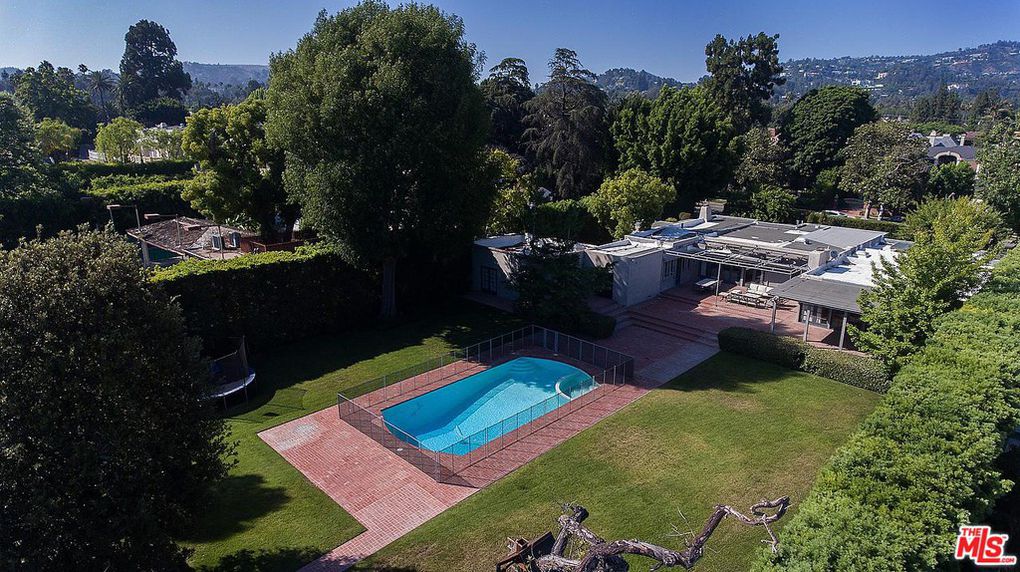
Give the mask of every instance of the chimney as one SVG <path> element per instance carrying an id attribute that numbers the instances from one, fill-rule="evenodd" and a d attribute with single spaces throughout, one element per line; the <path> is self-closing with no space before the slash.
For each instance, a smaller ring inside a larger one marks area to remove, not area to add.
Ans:
<path id="1" fill-rule="evenodd" d="M 712 215 L 712 211 L 711 206 L 706 201 L 700 208 L 699 214 L 699 218 L 706 222 L 711 221 Z"/>

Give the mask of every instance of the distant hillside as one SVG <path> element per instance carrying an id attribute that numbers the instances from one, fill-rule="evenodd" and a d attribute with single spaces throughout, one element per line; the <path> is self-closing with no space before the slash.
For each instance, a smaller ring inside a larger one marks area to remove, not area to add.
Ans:
<path id="1" fill-rule="evenodd" d="M 191 75 L 193 81 L 206 83 L 215 86 L 220 84 L 245 86 L 251 79 L 263 84 L 268 81 L 269 73 L 269 67 L 264 65 L 207 64 L 192 62 L 182 62 L 184 71 Z"/>
<path id="2" fill-rule="evenodd" d="M 621 97 L 631 92 L 638 92 L 648 97 L 655 97 L 663 86 L 672 86 L 676 87 L 684 85 L 676 79 L 657 76 L 643 70 L 639 71 L 628 68 L 615 68 L 598 75 L 597 84 L 611 97 Z"/>
<path id="3" fill-rule="evenodd" d="M 996 89 L 1002 96 L 1015 100 L 1020 99 L 1020 42 L 1001 41 L 991 44 L 928 55 L 900 56 L 875 56 L 851 58 L 789 60 L 783 64 L 786 70 L 787 84 L 776 89 L 777 98 L 796 98 L 813 88 L 828 84 L 843 84 L 858 85 L 871 91 L 879 104 L 896 105 L 914 97 L 934 92 L 942 82 L 966 99 L 986 89 Z"/>

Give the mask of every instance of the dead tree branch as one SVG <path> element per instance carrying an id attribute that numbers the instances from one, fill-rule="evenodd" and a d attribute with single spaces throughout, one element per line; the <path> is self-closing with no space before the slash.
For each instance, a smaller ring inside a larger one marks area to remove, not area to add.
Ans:
<path id="1" fill-rule="evenodd" d="M 771 501 L 765 500 L 750 506 L 751 517 L 727 505 L 717 505 L 698 535 L 681 551 L 638 540 L 619 540 L 608 542 L 583 526 L 583 522 L 588 516 L 588 511 L 582 506 L 570 504 L 564 506 L 564 514 L 557 518 L 560 528 L 550 553 L 539 557 L 531 562 L 532 568 L 541 572 L 625 572 L 629 568 L 621 555 L 628 554 L 644 556 L 658 562 L 652 570 L 664 567 L 680 567 L 690 570 L 704 554 L 705 545 L 720 523 L 729 515 L 746 526 L 762 526 L 770 538 L 764 541 L 776 552 L 779 541 L 770 525 L 784 516 L 790 505 L 789 497 L 784 496 Z M 563 553 L 568 542 L 572 537 L 588 547 L 582 559 L 578 561 L 564 557 Z"/>

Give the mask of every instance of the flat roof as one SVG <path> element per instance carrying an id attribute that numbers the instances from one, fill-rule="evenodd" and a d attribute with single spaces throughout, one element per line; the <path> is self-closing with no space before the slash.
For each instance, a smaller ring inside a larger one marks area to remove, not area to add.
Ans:
<path id="1" fill-rule="evenodd" d="M 881 248 L 870 248 L 860 249 L 848 256 L 840 263 L 822 267 L 810 273 L 822 280 L 841 282 L 870 287 L 874 285 L 874 271 L 875 265 L 881 266 L 883 262 L 894 262 L 900 251 L 891 245 L 885 245 Z"/>
<path id="2" fill-rule="evenodd" d="M 805 239 L 811 242 L 818 242 L 838 247 L 843 250 L 858 247 L 884 237 L 888 233 L 877 231 L 851 228 L 845 227 L 832 226 L 825 228 L 820 228 L 804 235 Z"/>
<path id="3" fill-rule="evenodd" d="M 601 252 L 615 256 L 619 256 L 623 257 L 641 255 L 663 248 L 655 243 L 649 243 L 637 242 L 624 239 L 623 240 L 598 246 L 592 249 Z"/>
<path id="4" fill-rule="evenodd" d="M 859 315 L 861 310 L 857 302 L 858 296 L 868 287 L 863 285 L 822 279 L 811 276 L 798 276 L 773 287 L 770 294 L 776 297 L 853 313 Z"/>

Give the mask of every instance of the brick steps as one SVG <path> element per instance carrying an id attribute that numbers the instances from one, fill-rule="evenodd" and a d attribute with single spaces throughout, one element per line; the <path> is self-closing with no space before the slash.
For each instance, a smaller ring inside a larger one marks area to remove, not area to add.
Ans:
<path id="1" fill-rule="evenodd" d="M 637 326 L 683 340 L 710 346 L 716 346 L 715 333 L 704 329 L 669 320 L 639 309 L 631 309 L 630 313 L 633 324 Z"/>

